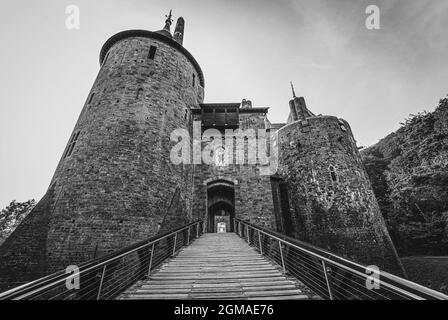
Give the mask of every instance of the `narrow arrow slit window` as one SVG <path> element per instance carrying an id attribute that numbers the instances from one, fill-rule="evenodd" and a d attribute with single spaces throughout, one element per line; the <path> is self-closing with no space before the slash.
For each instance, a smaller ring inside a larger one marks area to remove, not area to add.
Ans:
<path id="1" fill-rule="evenodd" d="M 76 132 L 78 133 L 74 133 L 70 141 L 64 157 L 65 158 L 70 157 L 72 154 L 74 148 L 79 137 L 80 133 L 80 131 Z"/>
<path id="2" fill-rule="evenodd" d="M 337 174 L 334 166 L 330 166 L 329 168 L 331 177 L 333 182 L 337 182 L 338 180 Z"/>
<path id="3" fill-rule="evenodd" d="M 92 93 L 89 99 L 88 104 L 91 104 L 94 98 L 95 94 L 96 93 Z"/>
<path id="4" fill-rule="evenodd" d="M 150 46 L 150 51 L 149 49 L 148 57 L 150 60 L 154 60 L 157 48 L 158 47 L 152 46 Z"/>

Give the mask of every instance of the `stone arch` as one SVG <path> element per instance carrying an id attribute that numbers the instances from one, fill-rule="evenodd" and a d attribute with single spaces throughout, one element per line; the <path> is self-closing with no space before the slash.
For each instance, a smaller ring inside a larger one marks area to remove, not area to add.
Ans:
<path id="1" fill-rule="evenodd" d="M 235 208 L 235 180 L 233 180 L 221 177 L 217 177 L 212 179 L 207 179 L 204 183 L 206 186 L 207 201 L 206 210 L 206 226 L 207 232 L 212 233 L 217 232 L 217 223 L 226 223 L 226 230 L 233 232 L 234 228 Z"/>
<path id="2" fill-rule="evenodd" d="M 230 178 L 223 176 L 215 176 L 215 177 L 204 180 L 203 184 L 207 186 L 209 184 L 214 181 L 218 181 L 221 180 L 232 183 L 234 185 L 238 185 L 238 180 Z"/>

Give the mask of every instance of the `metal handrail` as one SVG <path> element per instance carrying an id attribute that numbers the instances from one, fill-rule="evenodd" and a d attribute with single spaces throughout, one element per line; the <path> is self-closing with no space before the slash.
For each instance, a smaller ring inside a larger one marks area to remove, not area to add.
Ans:
<path id="1" fill-rule="evenodd" d="M 235 218 L 235 231 L 239 236 L 257 249 L 263 255 L 269 258 L 281 266 L 284 273 L 288 273 L 307 285 L 310 289 L 323 298 L 334 300 L 335 299 L 400 299 L 423 300 L 429 299 L 442 300 L 448 300 L 448 296 L 418 284 L 380 270 L 374 270 L 377 277 L 373 278 L 367 271 L 374 271 L 370 268 L 304 242 Z M 375 287 L 369 289 L 366 284 L 367 281 L 374 281 Z"/>
<path id="2" fill-rule="evenodd" d="M 200 220 L 150 238 L 118 251 L 86 262 L 79 265 L 76 275 L 70 274 L 63 270 L 9 290 L 0 294 L 0 300 L 43 299 L 98 299 L 109 299 L 114 298 L 138 280 L 150 276 L 151 272 L 166 260 L 174 255 L 182 247 L 190 244 L 192 240 L 199 238 L 203 233 L 203 221 Z M 73 289 L 67 289 L 66 283 L 73 280 L 74 276 L 81 280 L 79 288 Z M 132 261 L 124 261 L 127 259 Z"/>

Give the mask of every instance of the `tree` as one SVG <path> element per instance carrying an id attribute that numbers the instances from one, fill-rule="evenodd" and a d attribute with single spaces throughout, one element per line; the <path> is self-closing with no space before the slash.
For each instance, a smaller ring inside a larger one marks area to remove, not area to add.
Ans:
<path id="1" fill-rule="evenodd" d="M 0 244 L 2 244 L 9 236 L 35 206 L 37 202 L 33 199 L 25 202 L 18 202 L 14 200 L 4 209 L 0 211 Z"/>

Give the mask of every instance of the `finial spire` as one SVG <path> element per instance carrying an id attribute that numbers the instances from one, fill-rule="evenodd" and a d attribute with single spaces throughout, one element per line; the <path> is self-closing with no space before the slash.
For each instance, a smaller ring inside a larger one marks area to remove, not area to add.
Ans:
<path id="1" fill-rule="evenodd" d="M 292 81 L 290 82 L 293 94 L 293 98 L 296 98 L 296 96 L 294 88 Z"/>
<path id="2" fill-rule="evenodd" d="M 170 27 L 173 21 L 172 16 L 172 11 L 171 9 L 168 15 L 166 15 L 167 20 L 165 21 L 165 25 L 164 30 L 170 31 Z"/>

